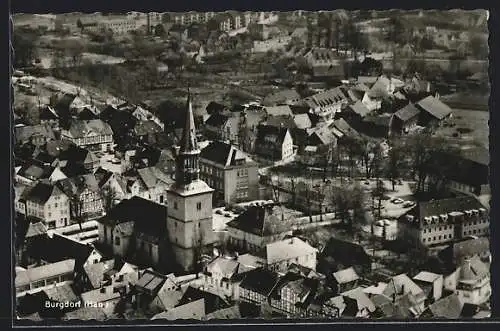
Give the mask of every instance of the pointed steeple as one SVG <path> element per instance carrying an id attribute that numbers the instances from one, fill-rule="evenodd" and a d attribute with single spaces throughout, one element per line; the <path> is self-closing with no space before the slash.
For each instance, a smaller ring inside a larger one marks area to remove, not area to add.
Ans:
<path id="1" fill-rule="evenodd" d="M 188 86 L 188 95 L 187 100 L 186 111 L 185 124 L 181 140 L 179 145 L 180 149 L 180 153 L 193 153 L 199 152 L 197 140 L 196 135 L 196 131 L 194 117 L 192 108 L 191 95 Z"/>
<path id="2" fill-rule="evenodd" d="M 188 95 L 186 109 L 185 125 L 179 145 L 179 150 L 176 159 L 176 184 L 179 186 L 183 186 L 189 184 L 194 181 L 199 179 L 199 156 L 200 152 L 196 136 L 196 132 L 193 112 L 192 109 L 191 96 L 188 88 Z"/>

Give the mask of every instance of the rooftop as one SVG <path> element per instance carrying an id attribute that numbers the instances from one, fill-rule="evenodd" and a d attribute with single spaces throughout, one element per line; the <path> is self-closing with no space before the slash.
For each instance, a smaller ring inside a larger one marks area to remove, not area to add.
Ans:
<path id="1" fill-rule="evenodd" d="M 317 250 L 313 247 L 298 238 L 294 237 L 292 238 L 275 242 L 266 245 L 266 258 L 269 265 L 296 258 L 315 253 Z"/>

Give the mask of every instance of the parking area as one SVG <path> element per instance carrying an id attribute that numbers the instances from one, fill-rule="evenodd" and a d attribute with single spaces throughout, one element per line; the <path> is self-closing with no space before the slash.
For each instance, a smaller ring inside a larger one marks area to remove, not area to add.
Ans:
<path id="1" fill-rule="evenodd" d="M 96 152 L 96 156 L 99 158 L 100 162 L 100 167 L 106 170 L 110 171 L 114 173 L 120 173 L 120 175 L 123 171 L 122 161 L 116 157 L 114 153 L 106 152 Z"/>

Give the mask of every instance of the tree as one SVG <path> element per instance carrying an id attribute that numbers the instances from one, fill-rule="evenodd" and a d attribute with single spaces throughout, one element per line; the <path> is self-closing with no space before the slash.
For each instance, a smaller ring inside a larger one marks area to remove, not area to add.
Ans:
<path id="1" fill-rule="evenodd" d="M 376 186 L 372 192 L 372 199 L 374 198 L 378 198 L 378 207 L 377 205 L 378 216 L 380 219 L 381 215 L 381 208 L 382 200 L 387 193 L 387 190 L 381 180 L 377 180 L 376 185 Z"/>
<path id="2" fill-rule="evenodd" d="M 116 202 L 117 194 L 115 190 L 110 186 L 106 186 L 101 192 L 102 199 L 104 212 L 107 214 L 111 211 L 114 206 Z"/>
<path id="3" fill-rule="evenodd" d="M 83 229 L 82 224 L 84 220 L 83 215 L 83 210 L 82 212 L 83 206 L 83 202 L 77 194 L 73 194 L 70 198 L 70 210 L 72 219 L 76 221 L 79 226 L 80 230 L 83 231 Z"/>
<path id="4" fill-rule="evenodd" d="M 392 187 L 392 191 L 395 191 L 395 182 L 401 175 L 402 170 L 406 164 L 404 157 L 406 156 L 404 152 L 404 146 L 396 140 L 392 140 L 390 146 L 388 154 L 387 173 L 388 177 L 391 181 Z"/>
<path id="5" fill-rule="evenodd" d="M 34 31 L 30 31 L 22 30 L 24 31 L 14 30 L 12 37 L 12 45 L 14 52 L 14 65 L 17 67 L 22 67 L 31 66 L 36 57 L 37 50 L 35 45 L 39 37 Z"/>
<path id="6" fill-rule="evenodd" d="M 488 57 L 489 49 L 487 40 L 478 35 L 474 35 L 469 37 L 469 41 L 468 45 L 469 51 L 474 57 L 480 59 L 484 59 Z"/>
<path id="7" fill-rule="evenodd" d="M 348 228 L 352 232 L 364 216 L 363 205 L 363 194 L 361 188 L 357 185 L 353 187 L 332 187 L 332 191 L 330 192 L 332 205 L 334 206 L 336 213 L 340 217 L 342 221 Z"/>

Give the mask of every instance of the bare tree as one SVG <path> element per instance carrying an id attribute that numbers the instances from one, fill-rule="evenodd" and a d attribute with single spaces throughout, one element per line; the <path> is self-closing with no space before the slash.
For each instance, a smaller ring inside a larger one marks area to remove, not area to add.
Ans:
<path id="1" fill-rule="evenodd" d="M 116 201 L 117 195 L 116 191 L 111 187 L 109 186 L 105 186 L 101 192 L 101 195 L 103 204 L 103 208 L 105 213 L 108 214 L 114 206 Z"/>

